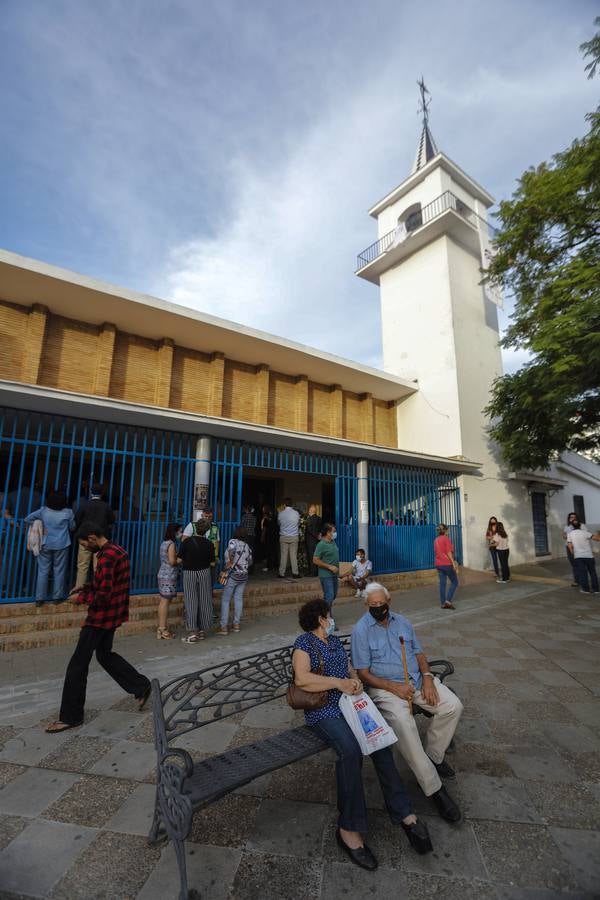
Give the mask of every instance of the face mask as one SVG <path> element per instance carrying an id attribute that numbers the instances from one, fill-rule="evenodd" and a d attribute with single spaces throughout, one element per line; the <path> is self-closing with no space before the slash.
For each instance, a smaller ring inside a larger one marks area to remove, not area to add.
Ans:
<path id="1" fill-rule="evenodd" d="M 182 537 L 182 532 L 178 532 L 175 537 L 177 539 L 175 540 L 180 540 Z"/>
<path id="2" fill-rule="evenodd" d="M 389 609 L 389 604 L 384 604 L 376 607 L 370 607 L 369 611 L 372 617 L 377 621 L 383 621 L 387 617 Z"/>
<path id="3" fill-rule="evenodd" d="M 327 637 L 331 636 L 335 630 L 335 622 L 333 619 L 329 619 L 325 630 L 326 632 Z"/>
<path id="4" fill-rule="evenodd" d="M 356 559 L 359 562 L 363 562 L 362 556 L 358 555 L 357 554 Z"/>
<path id="5" fill-rule="evenodd" d="M 332 540 L 335 540 L 337 537 L 337 531 L 334 530 L 332 533 Z"/>

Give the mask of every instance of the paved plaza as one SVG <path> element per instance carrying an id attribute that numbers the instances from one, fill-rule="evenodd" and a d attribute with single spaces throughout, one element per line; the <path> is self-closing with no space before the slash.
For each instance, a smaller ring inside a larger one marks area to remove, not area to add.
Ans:
<path id="1" fill-rule="evenodd" d="M 444 823 L 402 767 L 417 809 L 430 828 L 436 852 L 421 858 L 411 851 L 403 833 L 388 821 L 370 761 L 365 762 L 365 781 L 371 813 L 369 843 L 381 863 L 374 875 L 355 868 L 335 844 L 335 786 L 332 756 L 327 752 L 259 779 L 197 815 L 187 851 L 189 884 L 208 900 L 393 897 L 474 900 L 548 900 L 555 897 L 599 898 L 600 888 L 600 597 L 585 597 L 571 587 L 565 566 L 555 563 L 545 568 L 521 567 L 519 579 L 505 585 L 477 578 L 456 596 L 457 611 L 441 612 L 432 586 L 394 595 L 394 608 L 412 618 L 429 658 L 448 657 L 457 669 L 450 682 L 466 705 L 450 761 L 457 771 L 456 781 L 446 786 L 463 808 L 464 820 L 458 827 Z M 178 895 L 178 877 L 172 848 L 152 849 L 145 844 L 153 806 L 155 756 L 150 712 L 137 713 L 135 705 L 95 664 L 90 678 L 86 722 L 81 729 L 55 736 L 44 734 L 43 725 L 57 715 L 60 688 L 70 646 L 4 654 L 0 662 L 0 897 L 9 898 L 170 900 Z M 195 645 L 156 641 L 152 633 L 115 642 L 147 675 L 164 679 L 225 659 L 290 643 L 298 631 L 294 615 L 250 621 L 241 633 Z M 279 703 L 260 707 L 195 732 L 180 742 L 196 755 L 216 753 L 289 726 L 299 714 Z M 346 633 L 362 610 L 359 600 L 339 606 L 335 619 Z"/>

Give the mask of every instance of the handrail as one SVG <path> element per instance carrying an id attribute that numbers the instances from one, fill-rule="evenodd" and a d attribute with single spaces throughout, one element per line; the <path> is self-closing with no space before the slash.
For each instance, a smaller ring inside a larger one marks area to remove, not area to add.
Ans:
<path id="1" fill-rule="evenodd" d="M 405 225 L 408 235 L 419 229 L 450 209 L 454 210 L 473 226 L 478 227 L 478 219 L 487 225 L 491 238 L 497 230 L 476 213 L 454 194 L 449 189 L 422 208 L 408 216 Z M 357 271 L 368 265 L 391 248 L 396 239 L 398 229 L 394 228 L 357 255 Z"/>

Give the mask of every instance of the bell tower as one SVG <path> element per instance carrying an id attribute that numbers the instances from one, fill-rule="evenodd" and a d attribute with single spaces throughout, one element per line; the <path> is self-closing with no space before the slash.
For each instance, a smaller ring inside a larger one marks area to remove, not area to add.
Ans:
<path id="1" fill-rule="evenodd" d="M 429 127 L 429 93 L 422 79 L 419 83 L 422 128 L 412 173 L 368 211 L 378 225 L 378 240 L 359 255 L 356 275 L 380 286 L 384 370 L 418 382 L 419 390 L 397 406 L 399 447 L 447 457 L 457 456 L 481 463 L 483 474 L 498 474 L 498 464 L 486 432 L 484 413 L 493 379 L 502 374 L 497 309 L 502 300 L 494 290 L 480 284 L 491 242 L 486 210 L 495 202 L 491 195 L 437 147 Z M 474 476 L 467 477 L 469 493 L 477 492 Z"/>

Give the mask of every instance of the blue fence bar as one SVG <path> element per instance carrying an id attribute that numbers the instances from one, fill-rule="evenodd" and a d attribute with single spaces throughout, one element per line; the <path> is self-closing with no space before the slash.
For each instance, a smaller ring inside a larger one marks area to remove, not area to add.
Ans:
<path id="1" fill-rule="evenodd" d="M 76 508 L 82 498 L 87 497 L 93 482 L 100 482 L 117 516 L 112 538 L 129 550 L 132 569 L 132 593 L 155 592 L 159 548 L 167 523 L 187 522 L 191 508 L 195 450 L 195 438 L 189 435 L 139 428 L 133 428 L 73 419 L 57 419 L 46 415 L 0 408 L 0 602 L 33 600 L 35 581 L 35 559 L 27 552 L 25 516 L 41 506 L 48 493 L 57 489 L 65 491 L 69 504 Z M 73 545 L 69 573 L 73 584 L 77 548 Z"/>

